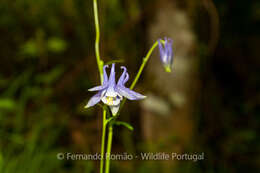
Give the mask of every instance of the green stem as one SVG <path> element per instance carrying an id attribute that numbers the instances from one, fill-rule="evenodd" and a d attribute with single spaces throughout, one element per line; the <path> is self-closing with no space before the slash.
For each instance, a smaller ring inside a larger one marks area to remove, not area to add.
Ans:
<path id="1" fill-rule="evenodd" d="M 135 77 L 135 78 L 130 87 L 130 89 L 133 89 L 135 86 L 141 75 L 141 73 L 142 73 L 145 66 L 151 55 L 153 51 L 156 47 L 158 44 L 157 40 L 152 46 L 145 57 L 144 56 L 143 61 L 136 76 Z"/>
<path id="2" fill-rule="evenodd" d="M 100 58 L 99 48 L 100 36 L 99 26 L 98 11 L 97 0 L 93 0 L 94 15 L 95 23 L 96 36 L 95 43 L 95 51 L 97 63 L 100 75 L 100 80 L 102 84 L 103 81 L 103 72 L 102 70 L 103 66 L 103 62 Z"/>
<path id="3" fill-rule="evenodd" d="M 101 153 L 100 168 L 100 173 L 103 173 L 104 165 L 104 159 L 105 157 L 104 152 L 105 144 L 106 128 L 106 123 L 107 125 L 106 120 L 107 122 L 106 117 L 106 111 L 107 110 L 103 109 L 103 120 L 102 124 L 103 122 L 102 130 L 102 134 L 101 149 Z"/>
<path id="4" fill-rule="evenodd" d="M 111 149 L 112 145 L 113 129 L 113 125 L 111 124 L 109 125 L 108 140 L 107 145 L 106 158 L 106 162 L 105 173 L 109 173 L 110 165 L 110 161 Z"/>
<path id="5" fill-rule="evenodd" d="M 99 26 L 98 11 L 97 0 L 93 0 L 94 17 L 95 23 L 96 36 L 95 41 L 95 51 L 96 59 L 100 76 L 101 85 L 103 82 L 103 64 L 104 64 L 100 57 L 100 52 L 99 48 L 100 40 L 100 33 Z M 104 151 L 105 146 L 106 128 L 106 111 L 107 110 L 103 109 L 103 118 L 102 135 L 101 148 L 101 152 L 100 169 L 100 173 L 103 173 L 104 167 L 104 160 L 105 156 Z"/>
<path id="6" fill-rule="evenodd" d="M 130 89 L 134 89 L 134 88 L 140 77 L 142 73 L 144 68 L 148 61 L 152 53 L 158 44 L 158 41 L 156 41 L 149 50 L 147 54 L 143 59 L 143 61 L 138 71 L 138 72 L 135 77 L 133 82 L 132 83 L 130 87 Z M 125 103 L 126 99 L 124 98 L 121 105 L 120 109 L 120 111 Z M 162 40 L 161 41 L 164 45 L 164 41 Z"/>

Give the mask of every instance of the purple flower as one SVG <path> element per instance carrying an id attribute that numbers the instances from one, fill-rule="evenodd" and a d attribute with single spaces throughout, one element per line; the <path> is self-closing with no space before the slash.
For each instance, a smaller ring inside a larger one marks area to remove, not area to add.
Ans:
<path id="1" fill-rule="evenodd" d="M 173 57 L 172 44 L 173 43 L 172 39 L 166 38 L 165 36 L 165 39 L 164 48 L 161 42 L 160 41 L 161 39 L 158 40 L 158 44 L 159 48 L 160 56 L 161 61 L 163 64 L 166 72 L 171 72 L 172 65 L 173 61 Z"/>
<path id="2" fill-rule="evenodd" d="M 120 103 L 124 97 L 130 100 L 137 100 L 144 99 L 146 96 L 140 94 L 131 90 L 130 89 L 125 87 L 125 83 L 128 81 L 129 77 L 126 67 L 122 66 L 121 65 L 121 69 L 123 69 L 123 71 L 117 83 L 116 84 L 115 77 L 115 64 L 112 64 L 112 68 L 111 69 L 109 79 L 106 72 L 106 67 L 107 69 L 108 65 L 103 66 L 103 82 L 101 86 L 97 86 L 90 89 L 88 90 L 91 91 L 98 91 L 98 93 L 93 96 L 89 101 L 85 107 L 86 108 L 93 106 L 99 102 L 101 101 L 105 104 L 109 106 L 113 115 L 116 115 L 119 109 L 120 105 Z"/>

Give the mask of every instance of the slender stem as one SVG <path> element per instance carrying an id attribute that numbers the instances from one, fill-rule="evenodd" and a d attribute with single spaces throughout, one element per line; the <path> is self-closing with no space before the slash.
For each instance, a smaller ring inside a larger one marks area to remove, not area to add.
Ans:
<path id="1" fill-rule="evenodd" d="M 100 33 L 99 26 L 98 11 L 97 0 L 93 0 L 94 15 L 95 23 L 96 36 L 95 43 L 95 51 L 97 63 L 100 75 L 101 84 L 103 81 L 103 73 L 102 69 L 103 65 L 103 62 L 100 58 L 99 44 L 100 40 Z"/>
<path id="2" fill-rule="evenodd" d="M 144 68 L 150 57 L 152 53 L 158 44 L 158 41 L 156 41 L 149 50 L 145 57 L 144 56 L 143 61 L 135 77 L 133 82 L 132 83 L 130 87 L 130 89 L 133 89 L 138 81 L 142 73 Z M 120 111 L 125 103 L 126 99 L 124 98 L 120 107 Z M 163 40 L 159 40 L 163 43 L 165 42 Z"/>
<path id="3" fill-rule="evenodd" d="M 130 87 L 130 89 L 133 89 L 135 86 L 141 75 L 141 73 L 142 73 L 145 66 L 151 55 L 153 51 L 156 47 L 158 44 L 157 40 L 152 46 L 145 57 L 143 59 L 143 63 L 142 63 L 136 76 L 135 77 L 135 78 Z"/>
<path id="4" fill-rule="evenodd" d="M 98 9 L 97 0 L 93 0 L 94 17 L 95 23 L 96 36 L 95 41 L 95 49 L 96 59 L 100 76 L 101 85 L 103 82 L 103 72 L 102 67 L 103 69 L 103 64 L 104 64 L 100 57 L 100 52 L 99 48 L 100 38 L 99 21 L 98 16 Z M 105 146 L 106 128 L 106 111 L 107 110 L 103 109 L 103 118 L 102 135 L 101 148 L 101 152 L 100 169 L 100 173 L 103 173 L 104 167 L 104 161 L 105 155 L 104 150 Z"/>
<path id="5" fill-rule="evenodd" d="M 103 173 L 104 163 L 104 157 L 105 159 L 104 152 L 105 144 L 106 124 L 106 111 L 107 110 L 103 109 L 103 119 L 102 134 L 101 149 L 101 153 L 100 168 L 100 173 Z"/>
<path id="6" fill-rule="evenodd" d="M 106 162 L 105 173 L 109 173 L 110 165 L 110 161 L 111 149 L 112 145 L 113 129 L 113 125 L 111 124 L 109 125 L 108 140 L 107 145 L 106 158 Z"/>

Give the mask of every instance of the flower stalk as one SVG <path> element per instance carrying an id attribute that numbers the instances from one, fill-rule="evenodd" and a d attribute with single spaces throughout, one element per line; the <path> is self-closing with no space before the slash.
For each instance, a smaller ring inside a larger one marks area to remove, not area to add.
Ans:
<path id="1" fill-rule="evenodd" d="M 143 59 L 143 61 L 140 67 L 136 76 L 135 77 L 135 78 L 130 87 L 130 89 L 133 89 L 138 81 L 142 73 L 144 68 L 150 57 L 152 53 L 158 44 L 158 42 L 155 42 L 150 49 L 147 54 Z"/>
<path id="2" fill-rule="evenodd" d="M 145 57 L 143 59 L 141 66 L 140 66 L 138 71 L 130 87 L 130 89 L 134 89 L 134 88 L 140 77 L 144 69 L 144 68 L 148 61 L 151 56 L 151 55 L 154 50 L 158 45 L 158 42 L 156 41 L 149 50 Z M 120 109 L 121 110 L 125 103 L 126 99 L 125 98 L 122 102 Z M 162 40 L 159 41 L 164 44 L 164 41 Z"/>
<path id="3" fill-rule="evenodd" d="M 97 0 L 93 0 L 94 17 L 95 25 L 96 36 L 95 41 L 95 51 L 96 59 L 100 76 L 100 81 L 102 85 L 103 81 L 103 70 L 102 72 L 103 64 L 104 64 L 100 57 L 100 49 L 99 51 L 100 37 L 99 21 L 98 14 L 98 9 Z M 101 152 L 100 169 L 100 173 L 103 173 L 104 165 L 104 157 L 105 159 L 104 152 L 105 145 L 106 127 L 106 111 L 107 110 L 103 109 L 102 133 L 101 146 Z"/>
<path id="4" fill-rule="evenodd" d="M 110 167 L 110 158 L 112 145 L 113 131 L 113 124 L 110 123 L 109 126 L 108 138 L 107 145 L 106 158 L 105 173 L 109 173 Z"/>
<path id="5" fill-rule="evenodd" d="M 107 122 L 106 117 L 106 109 L 103 109 L 103 119 L 102 123 L 103 122 L 102 128 L 102 132 L 101 147 L 101 153 L 100 168 L 100 173 L 103 173 L 104 166 L 104 162 L 103 164 L 105 156 L 104 155 L 105 149 L 105 145 L 106 129 L 106 123 L 107 125 L 106 120 Z"/>
<path id="6" fill-rule="evenodd" d="M 102 84 L 103 80 L 103 70 L 102 72 L 103 64 L 104 64 L 100 57 L 100 52 L 99 48 L 100 40 L 100 31 L 99 26 L 98 9 L 97 0 L 93 0 L 94 17 L 95 25 L 96 36 L 95 43 L 95 49 L 96 59 L 100 75 L 100 80 Z"/>
<path id="7" fill-rule="evenodd" d="M 129 89 L 125 85 L 129 78 L 129 75 L 125 66 L 120 66 L 123 71 L 118 81 L 116 83 L 115 76 L 115 63 L 112 63 L 109 78 L 107 75 L 106 69 L 110 65 L 104 65 L 104 63 L 100 57 L 100 52 L 99 48 L 100 42 L 100 35 L 98 13 L 98 9 L 97 0 L 93 0 L 94 17 L 95 25 L 96 36 L 95 41 L 95 52 L 98 69 L 99 72 L 101 85 L 89 89 L 89 91 L 98 91 L 89 101 L 85 107 L 86 108 L 90 107 L 95 105 L 101 101 L 108 106 L 102 107 L 103 111 L 102 128 L 101 151 L 100 169 L 100 173 L 109 173 L 110 167 L 110 158 L 112 145 L 113 133 L 113 125 L 123 125 L 132 130 L 133 128 L 125 122 L 115 121 L 126 100 L 126 98 L 130 100 L 138 100 L 143 99 L 147 97 L 132 90 L 138 81 L 151 55 L 155 48 L 159 45 L 161 59 L 167 71 L 169 71 L 170 65 L 172 61 L 172 55 L 171 42 L 167 42 L 167 39 L 163 40 L 159 40 L 154 43 L 146 55 L 143 59 L 142 63 Z M 106 131 L 108 125 L 107 144 L 106 141 Z M 165 61 L 164 55 L 168 55 Z M 110 112 L 108 108 L 110 108 L 112 115 L 108 112 Z M 105 165 L 103 164 L 105 159 Z M 105 145 L 106 147 L 106 153 L 105 150 Z M 164 46 L 163 48 L 162 43 Z"/>

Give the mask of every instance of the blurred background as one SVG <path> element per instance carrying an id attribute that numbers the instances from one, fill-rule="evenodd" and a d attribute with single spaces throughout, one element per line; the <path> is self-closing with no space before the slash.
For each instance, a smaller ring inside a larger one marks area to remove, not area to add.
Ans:
<path id="1" fill-rule="evenodd" d="M 206 172 L 210 173 L 257 172 L 260 168 L 260 141 L 259 137 L 260 113 L 260 67 L 259 51 L 260 39 L 260 1 L 192 0 L 108 0 L 98 0 L 101 32 L 101 55 L 105 62 L 113 60 L 124 60 L 130 75 L 130 83 L 135 75 L 145 55 L 151 46 L 158 38 L 171 37 L 174 41 L 174 66 L 171 74 L 165 73 L 159 60 L 158 49 L 154 52 L 135 90 L 148 96 L 146 100 L 135 102 L 128 101 L 119 119 L 130 123 L 134 128 L 133 133 L 123 127 L 115 127 L 112 153 L 135 153 L 148 152 L 204 153 L 204 161 L 142 161 L 138 158 L 131 161 L 112 161 L 111 172 L 164 173 Z M 100 152 L 101 127 L 102 119 L 101 110 L 98 106 L 87 110 L 83 108 L 92 94 L 86 90 L 98 84 L 99 79 L 94 52 L 94 43 L 95 35 L 92 4 L 92 0 L 0 0 L 0 7 L 0 163 L 0 173 L 40 173 L 53 172 L 58 173 L 77 172 L 94 173 L 99 171 L 99 161 L 84 161 L 60 160 L 56 158 L 57 153 L 93 153 Z"/>

